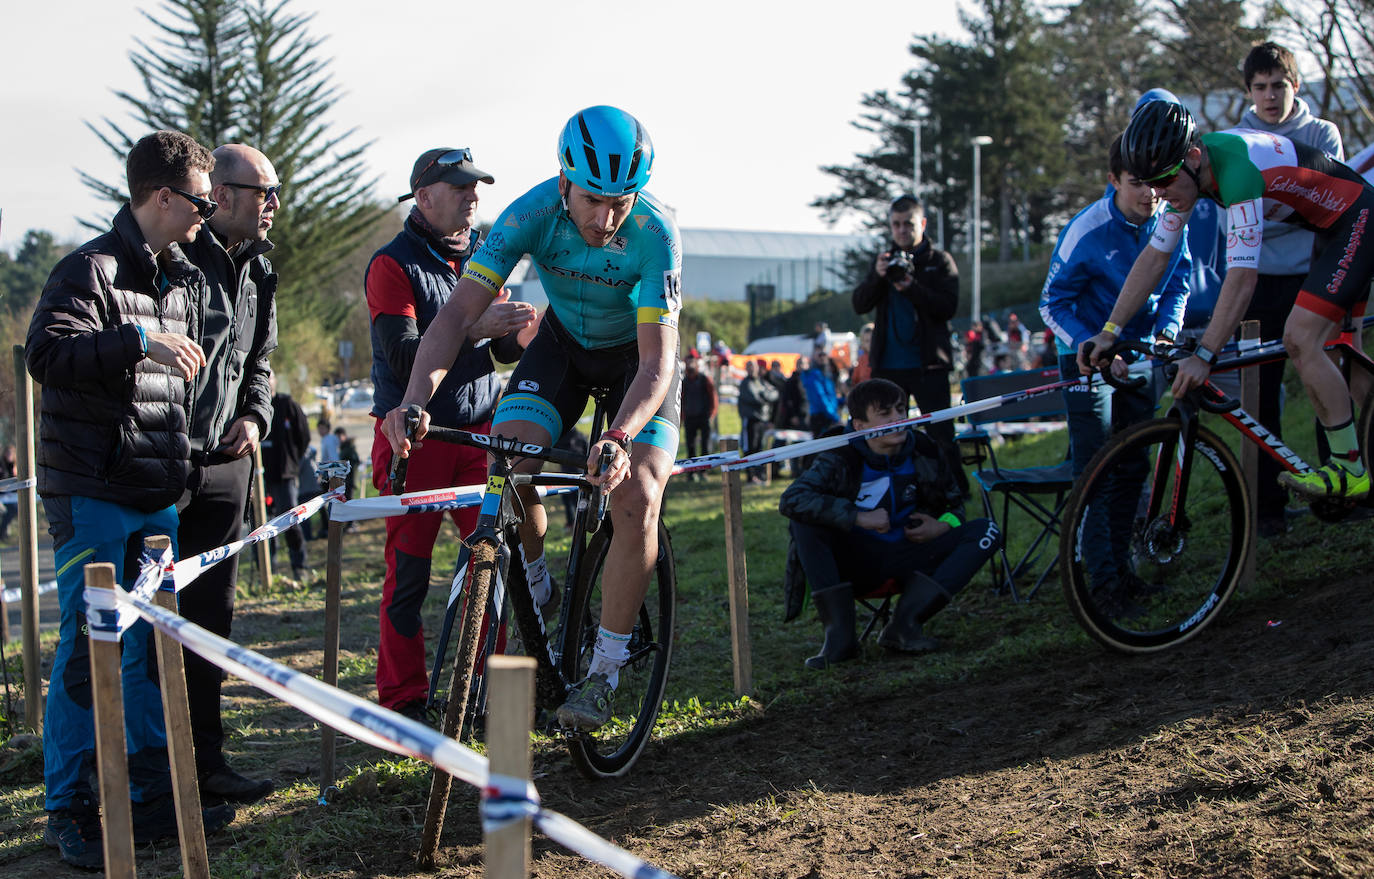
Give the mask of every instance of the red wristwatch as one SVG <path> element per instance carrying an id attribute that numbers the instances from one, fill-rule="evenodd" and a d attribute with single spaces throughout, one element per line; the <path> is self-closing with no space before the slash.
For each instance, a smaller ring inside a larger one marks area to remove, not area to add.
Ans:
<path id="1" fill-rule="evenodd" d="M 628 455 L 630 451 L 631 439 L 627 433 L 621 430 L 612 428 L 604 430 L 600 437 L 604 439 L 610 439 L 620 446 Z"/>

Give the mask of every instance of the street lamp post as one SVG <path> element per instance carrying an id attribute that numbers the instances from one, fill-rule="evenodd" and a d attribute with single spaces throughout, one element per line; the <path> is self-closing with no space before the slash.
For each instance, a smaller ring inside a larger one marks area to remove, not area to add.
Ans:
<path id="1" fill-rule="evenodd" d="M 973 167 L 971 225 L 970 233 L 972 269 L 973 273 L 971 319 L 975 322 L 981 319 L 981 220 L 980 216 L 981 198 L 981 148 L 992 143 L 990 135 L 975 136 L 971 141 L 973 150 L 972 155 Z"/>

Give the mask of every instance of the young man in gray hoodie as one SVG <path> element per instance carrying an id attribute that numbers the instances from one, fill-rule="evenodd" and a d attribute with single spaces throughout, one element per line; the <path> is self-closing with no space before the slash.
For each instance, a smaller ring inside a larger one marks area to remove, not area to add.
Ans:
<path id="1" fill-rule="evenodd" d="M 1242 127 L 1271 132 L 1319 149 L 1338 159 L 1344 159 L 1341 135 L 1335 124 L 1312 115 L 1306 102 L 1298 94 L 1302 79 L 1291 51 L 1270 41 L 1254 46 L 1242 63 L 1247 98 L 1253 102 L 1240 121 Z M 1244 320 L 1259 320 L 1264 340 L 1279 338 L 1309 268 L 1315 233 L 1288 223 L 1267 220 L 1264 225 L 1257 286 Z M 1285 518 L 1286 491 L 1277 484 L 1279 466 L 1267 456 L 1260 456 L 1258 478 L 1259 533 L 1266 538 L 1280 535 L 1288 529 Z M 1286 360 L 1260 366 L 1260 394 L 1259 421 L 1277 435 L 1281 435 L 1281 389 Z"/>

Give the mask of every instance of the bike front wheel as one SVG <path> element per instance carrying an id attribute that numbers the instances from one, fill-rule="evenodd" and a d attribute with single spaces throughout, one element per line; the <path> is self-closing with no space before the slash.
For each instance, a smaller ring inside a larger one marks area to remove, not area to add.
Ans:
<path id="1" fill-rule="evenodd" d="M 663 699 L 671 656 L 674 629 L 676 577 L 672 550 L 667 528 L 660 522 L 658 526 L 658 555 L 630 642 L 628 660 L 619 672 L 611 720 L 595 732 L 574 734 L 568 743 L 573 761 L 583 773 L 592 778 L 624 776 L 648 743 Z M 589 544 L 563 633 L 562 672 L 567 681 L 580 682 L 588 675 L 601 616 L 604 567 L 611 537 L 609 517 Z"/>
<path id="2" fill-rule="evenodd" d="M 1180 456 L 1181 426 L 1176 419 L 1160 419 L 1128 427 L 1099 450 L 1079 479 L 1064 514 L 1064 530 L 1060 548 L 1060 570 L 1066 597 L 1077 619 L 1094 639 L 1111 649 L 1131 654 L 1163 650 L 1193 637 L 1215 619 L 1236 588 L 1251 536 L 1251 504 L 1235 455 L 1216 434 L 1198 425 L 1194 444 Z"/>

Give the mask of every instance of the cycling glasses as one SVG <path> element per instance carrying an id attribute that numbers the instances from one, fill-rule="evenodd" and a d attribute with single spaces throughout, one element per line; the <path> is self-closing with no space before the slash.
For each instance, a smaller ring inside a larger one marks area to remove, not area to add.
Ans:
<path id="1" fill-rule="evenodd" d="M 1180 159 L 1178 163 L 1156 176 L 1151 178 L 1143 178 L 1141 182 L 1154 188 L 1164 188 L 1170 185 L 1177 177 L 1182 170 L 1184 163 L 1184 159 Z"/>
<path id="2" fill-rule="evenodd" d="M 218 208 L 218 204 L 212 200 L 199 197 L 176 187 L 166 186 L 170 191 L 184 198 L 191 203 L 202 220 L 207 220 L 211 218 Z"/>
<path id="3" fill-rule="evenodd" d="M 261 202 L 265 203 L 276 197 L 280 203 L 280 198 L 283 187 L 281 184 L 269 186 L 254 184 L 231 182 L 224 182 L 223 185 L 231 188 L 256 191 L 261 196 Z"/>
<path id="4" fill-rule="evenodd" d="M 419 174 L 413 178 L 417 181 L 422 180 L 425 174 L 436 165 L 443 166 L 459 165 L 464 162 L 473 163 L 473 158 L 470 148 L 460 148 L 447 151 L 437 156 L 430 161 Z"/>

